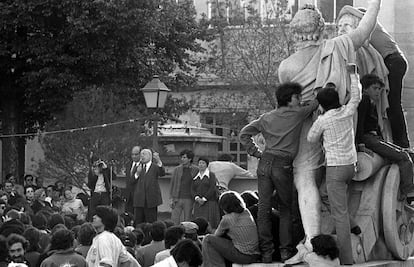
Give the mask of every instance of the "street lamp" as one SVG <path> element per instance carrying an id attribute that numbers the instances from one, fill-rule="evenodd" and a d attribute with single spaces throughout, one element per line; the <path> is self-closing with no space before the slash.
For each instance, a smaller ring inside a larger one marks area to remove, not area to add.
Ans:
<path id="1" fill-rule="evenodd" d="M 168 93 L 171 91 L 159 78 L 157 75 L 154 75 L 152 80 L 145 85 L 141 90 L 144 96 L 147 108 L 155 108 L 154 114 L 153 125 L 153 149 L 158 151 L 158 119 L 157 110 L 160 108 L 164 108 Z"/>

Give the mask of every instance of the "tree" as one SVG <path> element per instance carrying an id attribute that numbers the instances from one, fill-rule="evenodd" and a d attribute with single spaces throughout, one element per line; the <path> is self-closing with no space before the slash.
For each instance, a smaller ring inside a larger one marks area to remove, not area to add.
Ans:
<path id="1" fill-rule="evenodd" d="M 56 118 L 46 124 L 46 129 L 54 130 L 87 127 L 94 125 L 100 125 L 110 122 L 128 121 L 130 118 L 138 121 L 80 131 L 46 135 L 39 139 L 45 152 L 45 160 L 41 162 L 38 174 L 44 178 L 64 180 L 81 187 L 85 180 L 89 167 L 89 159 L 92 152 L 107 163 L 114 167 L 116 173 L 122 172 L 124 167 L 130 159 L 130 152 L 132 147 L 138 144 L 142 146 L 151 145 L 151 140 L 145 134 L 151 128 L 148 124 L 151 117 L 144 104 L 135 104 L 133 99 L 140 96 L 135 89 L 127 88 L 120 88 L 112 87 L 98 88 L 92 87 L 86 90 L 75 94 L 74 98 Z M 170 97 L 167 101 L 165 109 L 161 114 L 165 118 L 174 118 L 189 108 L 189 103 L 181 99 L 174 99 Z M 129 93 L 129 97 L 124 96 Z"/>
<path id="2" fill-rule="evenodd" d="M 141 88 L 155 72 L 168 79 L 170 88 L 194 82 L 194 75 L 189 71 L 197 64 L 191 60 L 190 53 L 201 49 L 195 39 L 202 38 L 206 32 L 195 20 L 195 9 L 189 4 L 176 5 L 175 1 L 95 0 L 30 1 L 15 0 L 5 0 L 0 3 L 1 38 L 0 43 L 0 106 L 2 117 L 2 134 L 11 134 L 32 132 L 44 129 L 45 124 L 53 118 L 56 113 L 62 111 L 67 103 L 71 101 L 75 92 L 90 88 L 105 88 L 110 86 Z M 24 150 L 25 138 L 2 138 L 2 147 L 4 172 L 17 172 L 20 176 L 24 171 Z M 158 61 L 153 67 L 148 59 L 154 57 Z M 142 103 L 142 95 L 134 101 Z M 173 70 L 176 75 L 168 76 Z"/>
<path id="3" fill-rule="evenodd" d="M 215 16 L 211 19 L 211 24 L 217 37 L 210 45 L 211 56 L 209 64 L 210 68 L 223 80 L 235 86 L 248 85 L 257 90 L 262 90 L 266 96 L 266 100 L 270 101 L 271 106 L 276 107 L 276 100 L 274 94 L 274 89 L 278 82 L 278 77 L 277 73 L 280 62 L 292 53 L 292 43 L 287 34 L 287 26 L 289 9 L 286 0 L 279 0 L 267 1 L 265 12 L 260 14 L 256 8 L 259 3 L 255 0 L 250 1 L 246 9 L 245 13 L 235 12 L 233 17 L 225 18 L 221 11 L 225 7 L 224 3 L 217 0 L 213 9 Z"/>

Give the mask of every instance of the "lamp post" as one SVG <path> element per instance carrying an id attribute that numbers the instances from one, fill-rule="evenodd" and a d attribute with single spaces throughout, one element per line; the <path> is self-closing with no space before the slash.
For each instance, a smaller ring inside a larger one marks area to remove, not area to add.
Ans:
<path id="1" fill-rule="evenodd" d="M 154 113 L 153 124 L 153 148 L 155 151 L 159 151 L 158 146 L 158 117 L 157 110 L 160 108 L 164 108 L 168 93 L 171 91 L 159 78 L 157 75 L 154 75 L 152 80 L 145 85 L 141 90 L 143 93 L 145 99 L 146 105 L 148 109 L 155 109 Z"/>

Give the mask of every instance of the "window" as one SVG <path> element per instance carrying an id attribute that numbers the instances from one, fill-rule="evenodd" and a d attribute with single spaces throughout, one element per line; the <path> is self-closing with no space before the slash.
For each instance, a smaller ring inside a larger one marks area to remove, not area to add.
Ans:
<path id="1" fill-rule="evenodd" d="M 219 112 L 215 113 L 200 113 L 202 127 L 209 128 L 213 134 L 225 137 L 222 143 L 219 144 L 218 147 L 219 154 L 231 154 L 233 157 L 233 162 L 246 169 L 247 169 L 247 153 L 244 149 L 238 138 L 238 134 L 241 128 L 247 124 L 247 112 Z"/>
<path id="2" fill-rule="evenodd" d="M 343 6 L 348 5 L 354 6 L 353 5 L 353 0 L 317 0 L 316 6 L 317 6 L 320 11 L 321 11 L 326 22 L 329 22 L 334 23 L 339 13 Z"/>

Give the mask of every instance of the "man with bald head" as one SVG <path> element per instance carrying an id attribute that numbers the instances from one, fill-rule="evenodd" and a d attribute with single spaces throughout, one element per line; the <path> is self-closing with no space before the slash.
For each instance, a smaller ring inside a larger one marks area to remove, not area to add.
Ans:
<path id="1" fill-rule="evenodd" d="M 134 174 L 132 183 L 133 187 L 133 204 L 135 216 L 135 225 L 143 222 L 147 222 L 151 223 L 157 220 L 157 207 L 162 204 L 161 190 L 158 181 L 159 177 L 165 175 L 165 170 L 157 152 L 152 153 L 151 149 L 143 149 L 140 153 L 140 162 L 136 175 Z"/>
<path id="2" fill-rule="evenodd" d="M 140 157 L 141 147 L 139 146 L 134 146 L 131 151 L 131 160 L 128 164 L 125 169 L 126 179 L 126 187 L 125 191 L 126 203 L 126 211 L 131 214 L 133 214 L 134 210 L 133 205 L 133 187 L 134 189 L 133 183 L 135 179 L 135 176 L 138 177 L 140 169 L 139 167 L 140 163 Z"/>

